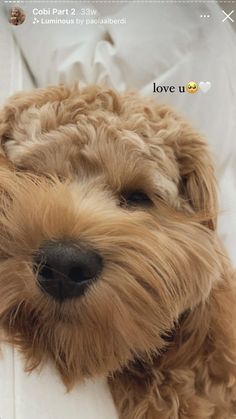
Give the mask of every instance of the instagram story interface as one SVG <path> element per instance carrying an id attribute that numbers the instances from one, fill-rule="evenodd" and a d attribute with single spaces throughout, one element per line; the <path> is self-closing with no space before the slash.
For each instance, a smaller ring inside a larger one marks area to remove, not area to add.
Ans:
<path id="1" fill-rule="evenodd" d="M 236 262 L 236 0 L 209 1 L 169 0 L 92 0 L 87 2 L 71 0 L 2 0 L 0 6 L 0 369 L 0 419 L 79 419 L 232 419 L 236 417 L 236 298 L 234 266 Z"/>

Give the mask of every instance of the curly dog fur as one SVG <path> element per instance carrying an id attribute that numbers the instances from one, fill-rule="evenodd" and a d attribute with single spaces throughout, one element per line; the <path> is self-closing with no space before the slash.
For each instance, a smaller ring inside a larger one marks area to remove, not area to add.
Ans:
<path id="1" fill-rule="evenodd" d="M 24 355 L 27 370 L 32 370 L 48 359 L 52 359 L 68 389 L 85 377 L 107 376 L 120 419 L 236 419 L 236 293 L 234 273 L 216 233 L 217 197 L 213 165 L 205 142 L 186 122 L 168 107 L 159 105 L 132 92 L 122 94 L 94 85 L 82 90 L 61 85 L 13 95 L 0 113 L 0 136 L 2 145 L 0 187 L 0 322 L 2 339 L 16 345 Z M 74 298 L 59 302 L 43 292 L 37 281 L 39 268 L 34 259 L 42 243 L 49 240 L 85 241 L 103 256 L 104 266 L 100 276 L 81 298 Z"/>

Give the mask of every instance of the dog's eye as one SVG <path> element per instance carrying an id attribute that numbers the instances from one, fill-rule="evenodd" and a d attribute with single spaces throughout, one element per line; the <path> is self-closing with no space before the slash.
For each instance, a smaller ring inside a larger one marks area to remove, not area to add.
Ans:
<path id="1" fill-rule="evenodd" d="M 147 194 L 141 191 L 132 191 L 126 192 L 128 191 L 121 193 L 120 205 L 123 206 L 141 206 L 146 207 L 151 205 L 152 203 L 151 199 L 149 198 Z"/>

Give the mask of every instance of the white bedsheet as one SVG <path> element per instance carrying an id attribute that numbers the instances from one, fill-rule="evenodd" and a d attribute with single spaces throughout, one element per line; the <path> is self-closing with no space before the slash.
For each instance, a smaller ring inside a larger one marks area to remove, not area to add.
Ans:
<path id="1" fill-rule="evenodd" d="M 1 419 L 99 419 L 118 419 L 113 402 L 112 402 L 108 387 L 104 379 L 88 380 L 84 383 L 76 386 L 73 390 L 67 393 L 65 388 L 52 365 L 46 364 L 41 371 L 26 374 L 24 370 L 21 355 L 9 345 L 1 345 L 2 353 L 0 356 L 0 415 Z"/>

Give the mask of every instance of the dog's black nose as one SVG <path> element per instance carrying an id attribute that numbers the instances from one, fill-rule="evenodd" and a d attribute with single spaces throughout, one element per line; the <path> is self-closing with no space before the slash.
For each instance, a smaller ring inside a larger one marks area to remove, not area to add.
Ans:
<path id="1" fill-rule="evenodd" d="M 56 299 L 60 300 L 77 297 L 83 295 L 89 285 L 95 281 L 101 272 L 103 264 L 102 259 L 98 252 L 83 243 L 77 242 L 77 243 L 61 241 L 47 241 L 35 256 L 35 260 L 38 270 L 38 281 L 41 288 Z"/>

